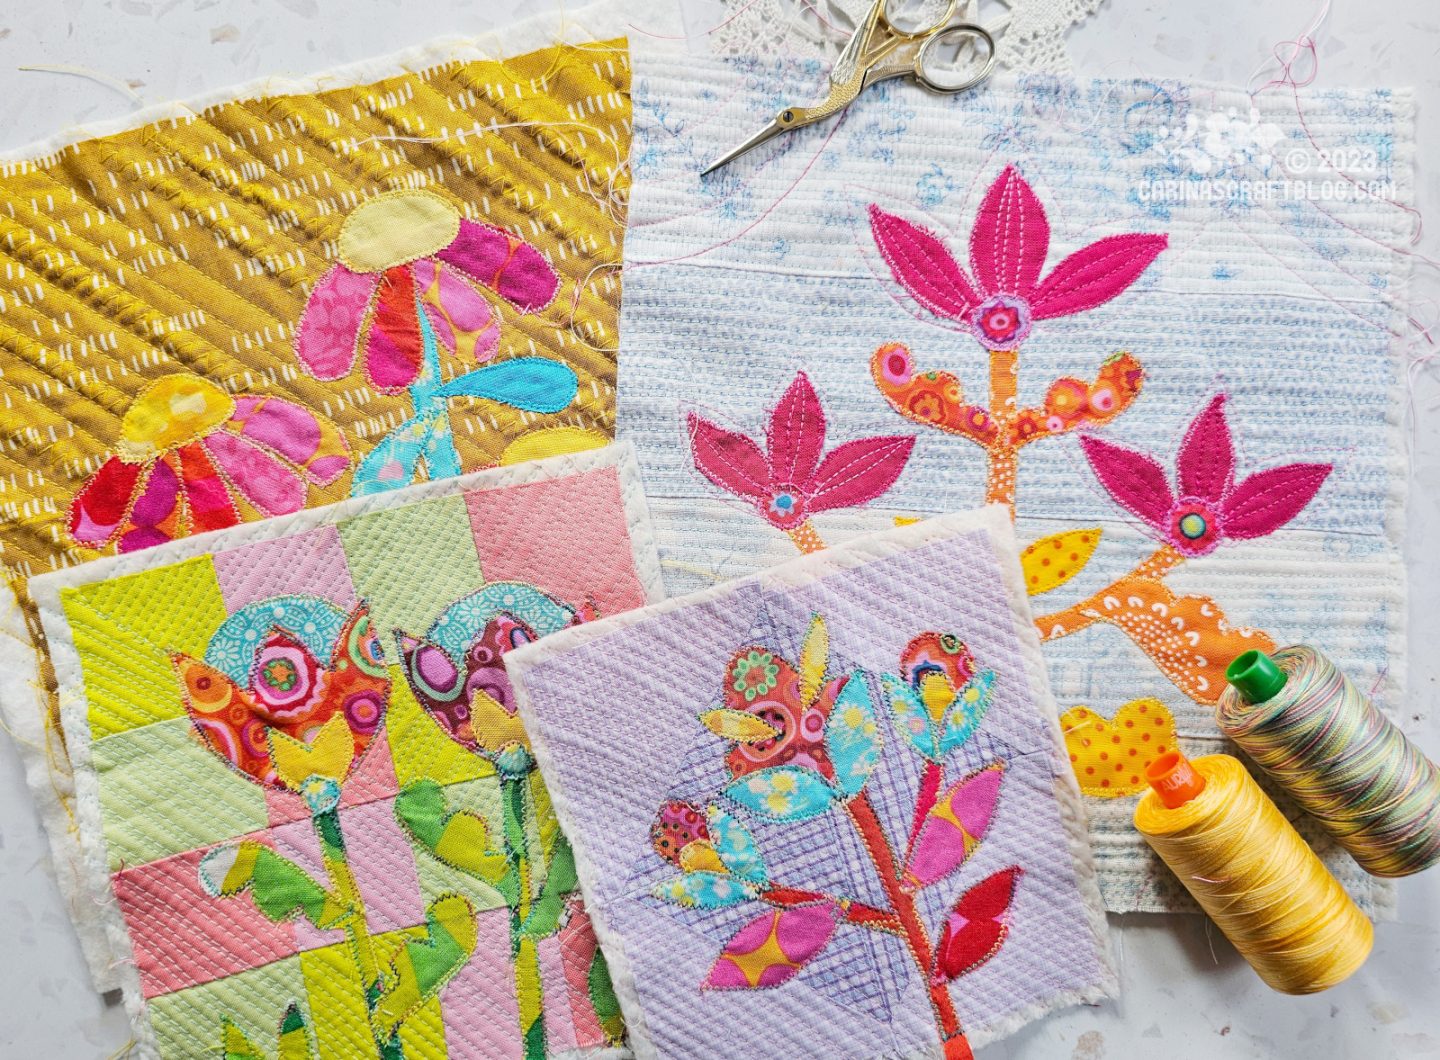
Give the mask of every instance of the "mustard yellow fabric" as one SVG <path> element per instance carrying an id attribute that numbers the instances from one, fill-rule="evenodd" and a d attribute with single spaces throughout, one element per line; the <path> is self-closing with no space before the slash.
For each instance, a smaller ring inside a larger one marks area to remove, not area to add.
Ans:
<path id="1" fill-rule="evenodd" d="M 0 564 L 11 582 L 97 554 L 66 539 L 67 510 L 76 492 L 122 442 L 121 420 L 147 383 L 180 372 L 192 373 L 230 393 L 263 393 L 302 403 L 340 428 L 356 460 L 409 413 L 406 395 L 384 395 L 368 387 L 360 362 L 348 378 L 325 384 L 302 372 L 292 348 L 293 333 L 314 283 L 347 252 L 364 261 L 367 232 L 341 232 L 354 205 L 387 190 L 422 188 L 474 220 L 498 226 L 539 248 L 562 278 L 558 297 L 536 315 L 505 314 L 497 358 L 540 355 L 561 360 L 579 375 L 578 398 L 559 414 L 539 415 L 461 397 L 453 413 L 456 441 L 465 470 L 497 464 L 509 443 L 535 428 L 566 427 L 612 436 L 620 260 L 630 112 L 628 53 L 624 41 L 555 47 L 494 62 L 467 62 L 314 95 L 263 98 L 217 106 L 186 120 L 166 120 L 0 169 Z M 327 487 L 310 486 L 307 504 L 329 503 L 348 495 L 347 474 Z M 438 240 L 445 211 L 414 220 Z M 240 499 L 243 518 L 260 517 Z"/>
<path id="2" fill-rule="evenodd" d="M 523 315 L 493 299 L 504 321 L 493 364 L 517 356 L 541 356 L 566 363 L 578 376 L 578 395 L 568 408 L 548 416 L 464 397 L 453 401 L 454 440 L 464 471 L 497 464 L 519 438 L 530 453 L 560 452 L 613 437 L 621 258 L 630 128 L 630 71 L 625 40 L 553 47 L 493 62 L 464 62 L 317 94 L 249 99 L 81 143 L 36 160 L 0 166 L 0 567 L 21 601 L 53 710 L 53 675 L 26 584 L 29 576 L 100 554 L 67 536 L 68 511 L 75 496 L 110 457 L 141 460 L 140 448 L 185 440 L 233 411 L 229 396 L 264 395 L 308 406 L 327 440 L 339 430 L 353 466 L 411 411 L 407 395 L 380 393 L 367 383 L 362 354 L 347 378 L 324 383 L 303 371 L 293 348 L 295 329 L 314 285 L 337 260 L 367 265 L 381 234 L 345 224 L 356 205 L 391 191 L 413 190 L 409 238 L 426 253 L 452 236 L 455 213 L 502 229 L 538 248 L 561 278 L 558 295 L 540 311 Z M 335 502 L 350 494 L 350 472 L 325 485 L 306 483 L 306 506 Z M 233 489 L 230 496 L 243 520 L 264 515 Z M 444 375 L 475 367 L 442 351 Z M 152 403 L 168 410 L 164 423 L 147 422 Z M 57 734 L 51 757 L 64 762 Z"/>

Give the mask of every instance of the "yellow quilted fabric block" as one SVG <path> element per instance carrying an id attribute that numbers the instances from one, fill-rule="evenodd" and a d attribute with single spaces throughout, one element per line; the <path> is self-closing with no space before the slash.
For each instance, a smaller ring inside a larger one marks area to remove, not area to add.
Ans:
<path id="1" fill-rule="evenodd" d="M 613 433 L 616 334 L 630 108 L 628 56 L 624 41 L 547 49 L 497 62 L 463 62 L 318 94 L 250 99 L 75 145 L 43 158 L 0 168 L 0 458 L 0 563 L 14 583 L 59 564 L 432 477 L 495 464 L 518 438 L 541 450 L 602 440 Z M 413 420 L 414 452 L 391 436 Z"/>

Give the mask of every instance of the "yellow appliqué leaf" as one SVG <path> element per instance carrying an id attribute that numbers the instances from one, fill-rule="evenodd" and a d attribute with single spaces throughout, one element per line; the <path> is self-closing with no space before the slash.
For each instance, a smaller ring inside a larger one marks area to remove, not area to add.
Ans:
<path id="1" fill-rule="evenodd" d="M 823 686 L 828 662 L 829 645 L 828 630 L 822 615 L 813 616 L 802 647 L 800 657 L 800 687 L 803 702 L 808 705 L 817 698 Z"/>
<path id="2" fill-rule="evenodd" d="M 1027 593 L 1033 596 L 1048 592 L 1067 582 L 1082 570 L 1091 558 L 1101 538 L 1102 530 L 1096 527 L 1066 531 L 1044 537 L 1027 546 L 1021 553 L 1021 563 Z"/>
<path id="3" fill-rule="evenodd" d="M 701 714 L 699 720 L 714 734 L 724 739 L 742 743 L 755 743 L 776 738 L 780 735 L 780 731 L 757 716 L 744 711 L 716 708 Z"/>
<path id="4" fill-rule="evenodd" d="M 343 712 L 337 711 L 323 726 L 312 742 L 306 743 L 275 729 L 268 730 L 270 749 L 276 771 L 283 783 L 292 791 L 298 791 L 309 777 L 318 776 L 340 782 L 345 779 L 350 767 L 354 751 L 354 742 Z"/>

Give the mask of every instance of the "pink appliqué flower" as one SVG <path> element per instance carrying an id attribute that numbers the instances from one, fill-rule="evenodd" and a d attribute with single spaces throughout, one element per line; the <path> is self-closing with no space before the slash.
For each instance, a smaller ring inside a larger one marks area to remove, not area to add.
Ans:
<path id="1" fill-rule="evenodd" d="M 766 429 L 766 452 L 747 436 L 725 429 L 693 412 L 686 418 L 695 467 L 711 482 L 753 504 L 763 517 L 780 530 L 793 530 L 817 512 L 865 504 L 886 492 L 903 471 L 915 442 L 912 436 L 880 436 L 849 441 L 824 454 L 827 418 L 807 374 L 799 372 L 770 414 Z"/>
<path id="2" fill-rule="evenodd" d="M 1226 394 L 1216 395 L 1188 427 L 1177 456 L 1177 490 L 1172 490 L 1163 467 L 1150 456 L 1088 435 L 1081 437 L 1082 448 L 1100 482 L 1115 501 L 1141 520 L 1157 538 L 1190 557 L 1212 552 L 1222 541 L 1251 539 L 1268 535 L 1289 522 L 1311 501 L 1332 470 L 1331 464 L 1294 463 L 1259 471 L 1235 483 L 1235 449 L 1224 409 Z"/>
<path id="3" fill-rule="evenodd" d="M 1041 279 L 1050 241 L 1050 226 L 1042 203 L 1013 165 L 1007 166 L 988 190 L 977 213 L 969 241 L 971 278 L 935 233 L 871 204 L 869 211 L 873 236 L 894 276 L 916 302 L 936 316 L 961 322 L 990 350 L 1014 349 L 1029 333 L 1034 322 L 1083 312 L 1109 301 L 1130 287 L 1168 243 L 1167 235 L 1131 233 L 1106 237 L 1073 252 Z"/>
<path id="4" fill-rule="evenodd" d="M 425 365 L 420 313 L 440 344 L 458 356 L 480 363 L 492 357 L 498 347 L 499 317 L 476 287 L 492 290 L 525 314 L 543 308 L 553 300 L 561 281 L 538 249 L 498 228 L 464 219 L 453 205 L 431 191 L 390 192 L 363 203 L 348 216 L 339 238 L 338 262 L 315 284 L 296 332 L 294 349 L 303 368 L 316 379 L 333 382 L 350 374 L 362 349 L 367 378 L 374 390 L 396 394 L 416 381 Z"/>
<path id="5" fill-rule="evenodd" d="M 308 485 L 328 486 L 350 468 L 350 451 L 338 428 L 303 405 L 258 393 L 233 395 L 211 381 L 188 373 L 176 373 L 155 379 L 137 397 L 124 416 L 113 454 L 96 470 L 72 500 L 67 527 L 72 540 L 85 547 L 130 552 L 193 534 L 234 526 L 246 517 L 241 502 L 263 517 L 289 514 L 305 507 Z"/>

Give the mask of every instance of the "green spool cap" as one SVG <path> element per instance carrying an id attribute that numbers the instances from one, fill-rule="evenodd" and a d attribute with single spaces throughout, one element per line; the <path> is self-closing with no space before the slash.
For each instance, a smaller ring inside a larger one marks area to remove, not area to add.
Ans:
<path id="1" fill-rule="evenodd" d="M 1262 703 L 1274 697 L 1286 685 L 1287 675 L 1269 656 L 1257 650 L 1250 650 L 1241 654 L 1230 663 L 1226 670 L 1226 680 L 1238 690 L 1242 698 L 1249 703 Z"/>

